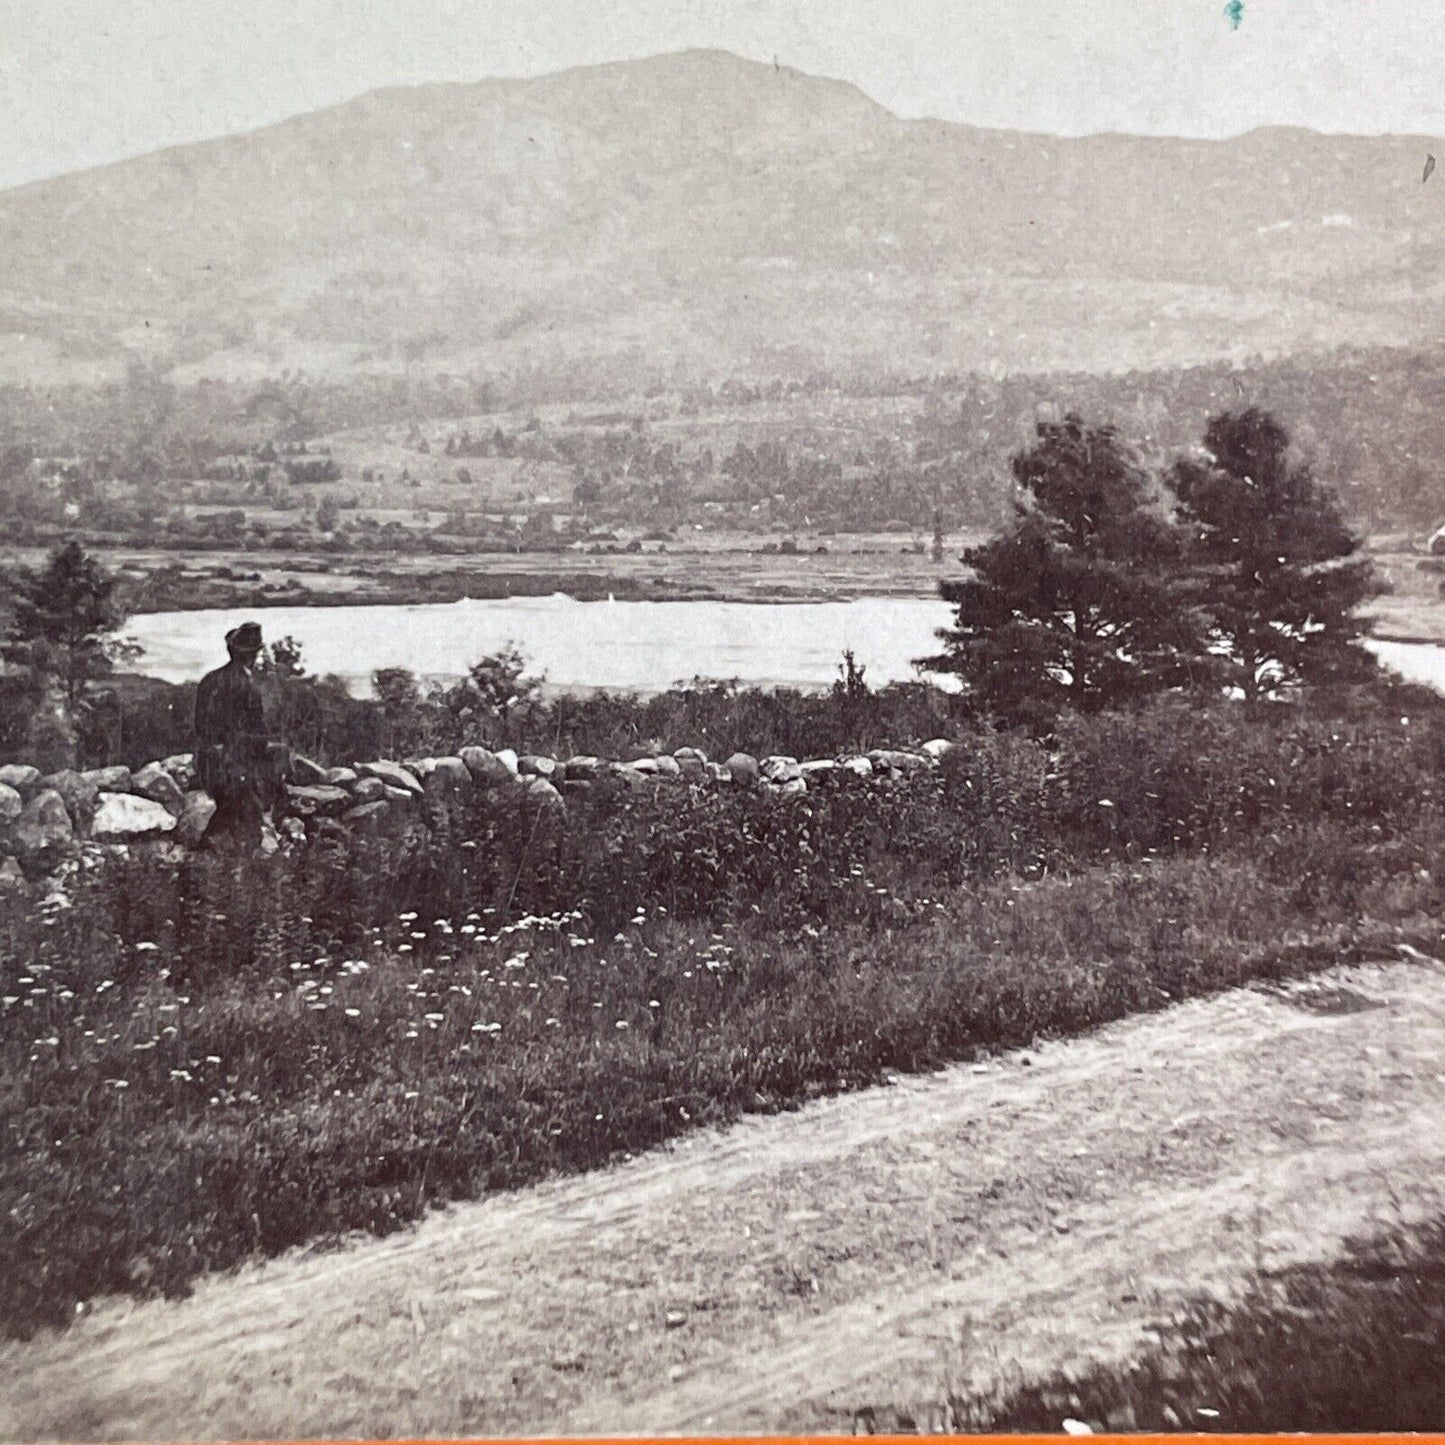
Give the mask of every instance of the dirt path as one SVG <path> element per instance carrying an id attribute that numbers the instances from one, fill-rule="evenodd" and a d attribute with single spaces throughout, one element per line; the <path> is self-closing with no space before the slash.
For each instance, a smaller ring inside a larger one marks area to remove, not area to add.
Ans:
<path id="1" fill-rule="evenodd" d="M 610 1170 L 439 1213 L 405 1236 L 282 1261 L 204 1283 L 180 1304 L 107 1302 L 67 1335 L 0 1349 L 0 1433 L 9 1438 L 174 1438 L 848 1430 L 860 1408 L 900 1406 L 925 1415 L 948 1385 L 971 1385 L 1129 1351 L 1184 1291 L 1237 1289 L 1257 1265 L 1330 1255 L 1345 1234 L 1439 1207 L 1445 1166 L 1445 966 L 1397 963 L 1338 970 L 1284 993 L 1242 990 L 1020 1054 L 742 1124 Z"/>

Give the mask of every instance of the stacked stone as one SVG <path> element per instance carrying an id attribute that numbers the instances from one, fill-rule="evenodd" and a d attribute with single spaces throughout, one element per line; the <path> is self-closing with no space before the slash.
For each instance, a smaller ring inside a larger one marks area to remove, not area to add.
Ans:
<path id="1" fill-rule="evenodd" d="M 567 795 L 585 791 L 606 778 L 631 789 L 664 786 L 733 787 L 786 796 L 806 793 L 810 780 L 829 773 L 862 778 L 897 777 L 937 766 L 956 745 L 940 738 L 915 751 L 885 749 L 843 758 L 807 760 L 735 753 L 719 764 L 692 746 L 617 762 L 586 755 L 563 760 L 506 749 L 463 748 L 458 755 L 360 763 L 353 767 L 328 768 L 297 756 L 286 789 L 286 830 L 295 840 L 362 835 L 395 837 L 448 829 L 461 805 L 483 792 L 559 817 L 565 815 Z M 42 774 L 37 768 L 16 764 L 0 767 L 0 866 L 7 874 L 48 872 L 80 843 L 125 844 L 165 841 L 192 847 L 199 841 L 216 807 L 209 796 L 196 788 L 192 755 L 181 753 L 134 771 L 121 767 Z"/>
<path id="2" fill-rule="evenodd" d="M 199 839 L 215 807 L 208 795 L 195 789 L 192 756 L 184 753 L 149 764 L 135 772 L 120 766 L 82 771 L 67 769 L 43 776 L 36 767 L 14 764 L 0 767 L 0 853 L 27 871 L 46 871 L 83 841 L 112 844 L 171 839 L 191 845 Z"/>

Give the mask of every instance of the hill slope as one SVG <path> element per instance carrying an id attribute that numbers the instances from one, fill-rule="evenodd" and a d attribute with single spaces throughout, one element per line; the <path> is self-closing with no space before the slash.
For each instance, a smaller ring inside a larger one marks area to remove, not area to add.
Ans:
<path id="1" fill-rule="evenodd" d="M 693 52 L 542 77 L 390 90 L 241 136 L 190 145 L 0 194 L 0 376 L 71 373 L 129 352 L 181 365 L 187 377 L 294 368 L 341 373 L 409 364 L 457 370 L 612 358 L 709 371 L 850 364 L 935 368 L 1121 367 L 1354 342 L 1406 342 L 1429 332 L 1445 304 L 1445 193 L 1420 181 L 1426 141 L 1265 131 L 1222 143 L 1105 136 L 1068 140 L 898 119 L 850 86 L 714 52 Z"/>

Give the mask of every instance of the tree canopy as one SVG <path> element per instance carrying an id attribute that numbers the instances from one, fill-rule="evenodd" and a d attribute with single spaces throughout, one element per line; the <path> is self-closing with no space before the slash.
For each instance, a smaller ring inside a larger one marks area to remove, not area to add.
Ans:
<path id="1" fill-rule="evenodd" d="M 128 616 L 115 597 L 115 579 L 105 567 L 73 540 L 54 549 L 39 572 L 22 574 L 11 583 L 10 617 L 3 644 L 5 658 L 54 679 L 61 686 L 67 706 L 73 710 L 81 701 L 89 683 L 111 673 L 115 660 L 127 650 L 116 634 Z"/>
<path id="2" fill-rule="evenodd" d="M 1065 707 L 1092 712 L 1182 684 L 1233 688 L 1252 698 L 1293 683 L 1362 677 L 1374 663 L 1356 644 L 1366 628 L 1354 609 L 1380 588 L 1333 499 L 1289 453 L 1289 436 L 1269 414 L 1254 408 L 1216 416 L 1207 426 L 1204 458 L 1180 459 L 1157 481 L 1112 427 L 1088 425 L 1076 414 L 1036 425 L 1036 443 L 1012 460 L 1018 496 L 1012 528 L 963 556 L 973 575 L 941 584 L 941 596 L 956 607 L 954 624 L 938 633 L 944 650 L 919 665 L 959 676 L 979 709 L 1012 721 L 1049 720 Z"/>
<path id="3" fill-rule="evenodd" d="M 939 632 L 945 650 L 921 665 L 958 675 L 982 709 L 1016 720 L 1051 716 L 1065 706 L 1091 712 L 1184 680 L 1200 648 L 1201 621 L 1187 602 L 1178 567 L 1182 540 L 1161 505 L 1161 495 L 1139 459 L 1110 426 L 1091 426 L 1072 413 L 1061 422 L 1039 422 L 1036 444 L 1012 460 L 1018 493 L 1014 526 L 1001 536 L 964 554 L 974 576 L 941 585 L 942 596 L 956 608 L 955 625 Z"/>
<path id="4" fill-rule="evenodd" d="M 1291 461 L 1287 432 L 1271 415 L 1254 407 L 1213 417 L 1204 435 L 1207 460 L 1180 459 L 1170 477 L 1192 564 L 1198 569 L 1210 616 L 1212 652 L 1224 667 L 1228 681 L 1252 698 L 1295 682 L 1358 678 L 1371 669 L 1373 661 L 1355 644 L 1368 628 L 1355 609 L 1381 590 L 1368 559 L 1358 556 L 1360 540 L 1343 521 L 1335 499 L 1316 483 L 1308 466 Z"/>

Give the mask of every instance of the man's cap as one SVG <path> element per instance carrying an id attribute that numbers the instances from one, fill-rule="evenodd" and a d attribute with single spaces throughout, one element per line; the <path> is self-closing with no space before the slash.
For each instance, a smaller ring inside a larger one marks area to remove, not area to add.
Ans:
<path id="1" fill-rule="evenodd" d="M 255 622 L 245 622 L 225 634 L 225 641 L 229 650 L 259 650 L 262 646 L 262 633 L 260 625 Z"/>

